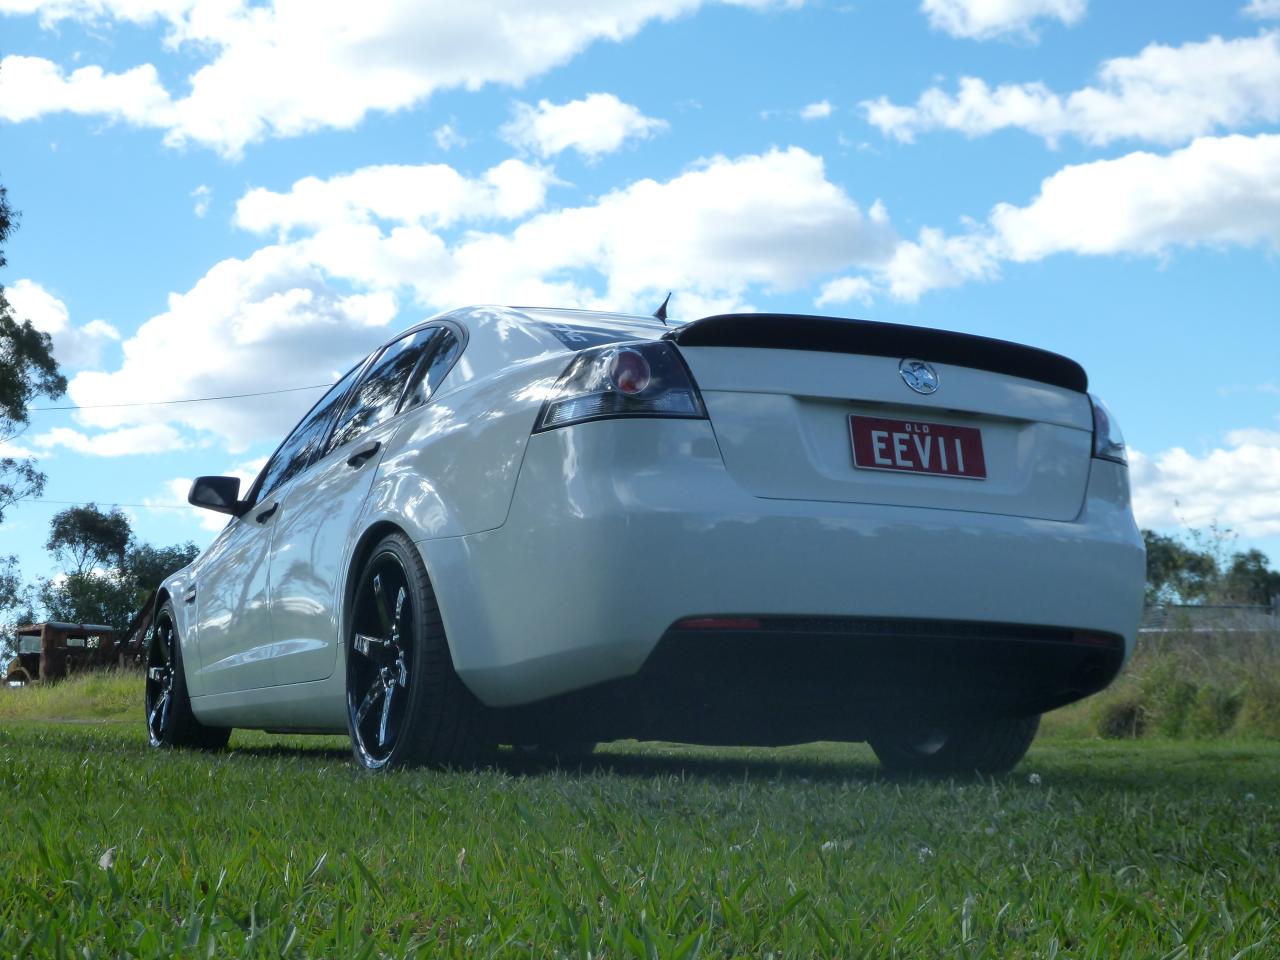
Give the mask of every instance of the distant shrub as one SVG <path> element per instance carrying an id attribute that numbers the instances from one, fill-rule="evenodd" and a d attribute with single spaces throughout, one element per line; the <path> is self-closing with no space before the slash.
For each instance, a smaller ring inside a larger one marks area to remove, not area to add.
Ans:
<path id="1" fill-rule="evenodd" d="M 1273 665 L 1268 669 L 1264 668 L 1246 681 L 1244 697 L 1237 723 L 1241 730 L 1267 737 L 1280 738 L 1280 670 Z"/>
<path id="2" fill-rule="evenodd" d="M 1186 726 L 1186 721 L 1197 696 L 1198 686 L 1184 675 L 1186 664 L 1179 662 L 1179 658 L 1167 655 L 1153 660 L 1138 681 L 1138 689 L 1142 708 L 1147 718 L 1150 731 L 1156 734 L 1173 738 L 1181 736 Z"/>
<path id="3" fill-rule="evenodd" d="M 1069 735 L 1087 731 L 1104 738 L 1128 738 L 1152 736 L 1171 738 L 1211 738 L 1227 736 L 1255 736 L 1280 738 L 1280 632 L 1222 631 L 1211 633 L 1182 630 L 1160 635 L 1143 635 L 1125 672 L 1109 689 L 1096 696 L 1051 714 L 1043 727 L 1050 736 L 1056 730 Z"/>
<path id="4" fill-rule="evenodd" d="M 1137 697 L 1110 701 L 1104 704 L 1099 711 L 1097 729 L 1098 735 L 1108 739 L 1133 739 L 1141 737 L 1146 731 L 1145 711 Z"/>
<path id="5" fill-rule="evenodd" d="M 1195 737 L 1217 737 L 1229 733 L 1235 725 L 1243 705 L 1244 691 L 1242 686 L 1229 690 L 1215 684 L 1208 684 L 1199 689 L 1186 719 L 1185 728 L 1188 735 Z"/>

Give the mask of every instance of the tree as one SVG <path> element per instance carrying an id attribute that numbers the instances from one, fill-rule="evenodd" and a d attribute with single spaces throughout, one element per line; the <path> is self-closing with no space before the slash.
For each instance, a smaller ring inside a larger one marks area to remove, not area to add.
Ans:
<path id="1" fill-rule="evenodd" d="M 34 622 L 35 616 L 33 606 L 35 598 L 33 589 L 22 581 L 16 556 L 10 556 L 0 560 L 0 658 L 6 659 L 16 651 L 17 641 L 13 629 L 20 625 Z"/>
<path id="2" fill-rule="evenodd" d="M 1175 537 L 1161 535 L 1149 530 L 1141 531 L 1147 550 L 1146 603 L 1237 603 L 1267 605 L 1280 593 L 1280 572 L 1271 569 L 1267 555 L 1257 549 L 1227 553 L 1230 536 L 1213 525 L 1209 531 L 1189 530 L 1190 545 Z"/>
<path id="3" fill-rule="evenodd" d="M 150 593 L 156 589 L 165 578 L 194 561 L 201 551 L 193 541 L 184 544 L 165 547 L 155 547 L 145 543 L 132 547 L 127 554 L 123 572 L 125 580 L 133 593 L 133 605 L 135 611 L 140 608 Z"/>
<path id="4" fill-rule="evenodd" d="M 125 628 L 150 594 L 170 574 L 192 562 L 200 551 L 194 543 L 161 547 L 135 543 L 127 516 L 117 509 L 105 512 L 92 503 L 63 510 L 52 518 L 47 547 L 63 566 L 64 575 L 42 582 L 38 596 L 50 618 L 75 623 L 93 623 Z"/>
<path id="5" fill-rule="evenodd" d="M 1218 581 L 1218 566 L 1212 553 L 1189 547 L 1176 538 L 1163 535 L 1144 529 L 1142 535 L 1146 546 L 1147 568 L 1146 603 L 1152 603 L 1203 601 L 1211 595 Z"/>
<path id="6" fill-rule="evenodd" d="M 0 615 L 18 604 L 21 593 L 22 583 L 15 556 L 10 556 L 0 561 Z"/>
<path id="7" fill-rule="evenodd" d="M 39 598 L 49 620 L 77 623 L 104 625 L 122 629 L 127 626 L 136 611 L 132 604 L 132 593 L 117 576 L 91 571 L 84 573 L 73 573 L 60 578 L 43 581 L 39 590 Z"/>
<path id="8" fill-rule="evenodd" d="M 1280 573 L 1270 569 L 1267 556 L 1260 550 L 1252 549 L 1245 552 L 1237 552 L 1233 556 L 1224 577 L 1224 592 L 1229 599 L 1242 603 L 1263 605 L 1272 603 L 1274 597 L 1280 596 Z"/>
<path id="9" fill-rule="evenodd" d="M 38 394 L 56 398 L 65 392 L 66 380 L 59 372 L 52 351 L 52 343 L 48 334 L 36 330 L 29 320 L 21 321 L 15 318 L 0 285 L 0 454 L 4 443 L 22 433 L 28 421 L 28 404 Z M 0 522 L 4 519 L 5 510 L 19 501 L 41 495 L 46 479 L 33 458 L 0 457 Z M 4 245 L 16 225 L 17 215 L 9 205 L 5 188 L 0 185 L 0 267 L 5 266 Z"/>
<path id="10" fill-rule="evenodd" d="M 82 575 L 96 568 L 120 568 L 124 566 L 126 553 L 132 541 L 132 530 L 127 516 L 117 508 L 105 513 L 93 503 L 61 510 L 52 518 L 46 547 L 63 565 L 68 575 Z"/>

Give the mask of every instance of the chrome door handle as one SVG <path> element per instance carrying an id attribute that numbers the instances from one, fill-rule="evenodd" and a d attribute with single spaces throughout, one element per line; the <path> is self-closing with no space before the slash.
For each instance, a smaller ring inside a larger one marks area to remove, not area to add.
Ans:
<path id="1" fill-rule="evenodd" d="M 275 501 L 271 506 L 256 514 L 255 518 L 257 522 L 262 523 L 271 518 L 277 511 L 280 505 L 279 501 Z"/>
<path id="2" fill-rule="evenodd" d="M 353 450 L 346 460 L 347 465 L 353 468 L 361 467 L 360 466 L 375 455 L 381 447 L 380 441 L 374 440 L 367 441 Z"/>

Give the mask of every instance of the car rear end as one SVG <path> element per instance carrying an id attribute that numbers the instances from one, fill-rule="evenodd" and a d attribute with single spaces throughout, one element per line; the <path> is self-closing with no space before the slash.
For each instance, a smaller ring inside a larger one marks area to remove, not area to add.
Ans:
<path id="1" fill-rule="evenodd" d="M 437 563 L 465 564 L 475 582 L 468 598 L 446 613 L 469 637 L 453 649 L 460 676 L 491 707 L 538 703 L 542 715 L 592 723 L 595 736 L 771 743 L 823 738 L 861 739 L 888 715 L 1032 715 L 1092 693 L 1110 682 L 1131 650 L 1141 610 L 1145 555 L 1131 512 L 1123 445 L 1074 362 L 1039 350 L 947 332 L 820 318 L 757 315 L 709 318 L 639 339 L 579 349 L 541 409 L 503 527 L 434 547 Z"/>

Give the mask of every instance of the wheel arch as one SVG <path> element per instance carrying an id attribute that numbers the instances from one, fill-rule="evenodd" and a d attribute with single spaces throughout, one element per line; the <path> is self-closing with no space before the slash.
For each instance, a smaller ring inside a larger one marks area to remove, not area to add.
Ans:
<path id="1" fill-rule="evenodd" d="M 147 644 L 154 637 L 160 613 L 162 609 L 167 602 L 171 603 L 172 595 L 167 587 L 163 586 L 158 589 L 154 598 L 150 622 L 147 631 Z M 177 642 L 181 645 L 187 632 L 187 624 L 181 622 L 176 605 L 171 604 L 174 616 L 174 626 L 177 637 Z"/>
<path id="2" fill-rule="evenodd" d="M 345 574 L 341 597 L 339 650 L 341 658 L 335 665 L 335 670 L 342 669 L 345 665 L 348 618 L 352 607 L 360 573 L 377 543 L 390 534 L 397 533 L 405 537 L 427 571 L 428 581 L 439 605 L 441 601 L 437 588 L 437 581 L 426 558 L 418 548 L 411 533 L 401 524 L 384 517 L 375 521 L 361 534 L 350 553 L 351 559 Z M 457 660 L 453 646 L 454 642 L 446 629 L 445 634 L 451 660 L 456 665 Z"/>

